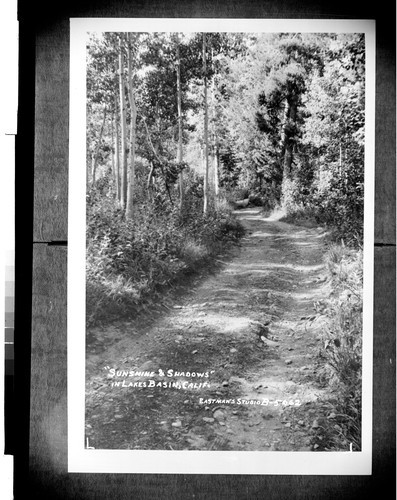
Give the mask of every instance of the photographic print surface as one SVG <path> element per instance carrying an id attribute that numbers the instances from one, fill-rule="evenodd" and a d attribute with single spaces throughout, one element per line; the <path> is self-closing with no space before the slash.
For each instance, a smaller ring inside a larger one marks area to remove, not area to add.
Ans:
<path id="1" fill-rule="evenodd" d="M 371 469 L 373 192 L 374 162 L 374 23 L 361 21 L 259 20 L 71 19 L 71 78 L 68 309 L 69 471 L 240 474 L 369 474 Z"/>

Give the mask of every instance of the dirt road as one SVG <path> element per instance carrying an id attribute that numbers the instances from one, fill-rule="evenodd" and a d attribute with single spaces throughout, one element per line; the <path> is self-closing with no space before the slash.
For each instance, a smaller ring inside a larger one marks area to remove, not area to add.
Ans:
<path id="1" fill-rule="evenodd" d="M 147 315 L 137 321 L 125 321 L 111 327 L 90 329 L 87 353 L 86 410 L 86 433 L 89 445 L 97 449 L 251 450 L 312 450 L 316 414 L 316 402 L 323 390 L 315 383 L 316 355 L 319 345 L 319 324 L 311 321 L 314 302 L 325 298 L 328 288 L 323 261 L 324 245 L 324 229 L 299 227 L 268 218 L 258 209 L 245 209 L 236 213 L 247 231 L 239 246 L 217 260 L 218 269 L 210 275 L 199 277 L 180 289 L 166 309 L 159 308 L 150 321 Z"/>

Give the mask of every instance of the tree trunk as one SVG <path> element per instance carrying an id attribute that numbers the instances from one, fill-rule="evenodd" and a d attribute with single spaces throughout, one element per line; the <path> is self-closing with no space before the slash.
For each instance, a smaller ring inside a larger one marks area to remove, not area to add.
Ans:
<path id="1" fill-rule="evenodd" d="M 215 151 L 214 156 L 214 183 L 215 195 L 218 199 L 219 193 L 219 171 L 218 173 L 219 167 L 219 154 L 218 149 L 216 143 L 214 146 Z"/>
<path id="2" fill-rule="evenodd" d="M 92 177 L 91 181 L 93 186 L 95 184 L 96 176 L 96 171 L 99 153 L 100 148 L 102 141 L 103 132 L 105 124 L 107 110 L 105 105 L 104 107 L 103 116 L 103 118 L 100 130 L 98 141 L 93 158 L 92 165 Z"/>
<path id="3" fill-rule="evenodd" d="M 293 158 L 293 154 L 295 127 L 296 123 L 297 107 L 297 97 L 294 95 L 288 99 L 288 105 L 287 118 L 286 122 L 284 126 L 284 141 L 285 147 L 283 171 L 283 175 L 284 179 L 289 179 L 291 175 L 291 170 Z"/>
<path id="4" fill-rule="evenodd" d="M 115 121 L 115 161 L 116 159 L 115 166 L 115 171 L 116 193 L 117 201 L 121 202 L 120 175 L 120 165 L 119 142 L 119 137 L 118 114 L 118 110 L 117 93 L 114 97 Z"/>
<path id="5" fill-rule="evenodd" d="M 120 104 L 121 139 L 121 167 L 122 171 L 121 180 L 121 204 L 124 210 L 126 209 L 127 199 L 127 163 L 126 140 L 126 114 L 125 103 L 124 80 L 124 66 L 123 43 L 122 35 L 120 35 L 119 42 L 119 82 Z"/>
<path id="6" fill-rule="evenodd" d="M 340 143 L 339 146 L 339 177 L 342 178 L 342 174 L 343 156 L 342 143 Z"/>
<path id="7" fill-rule="evenodd" d="M 216 122 L 215 96 L 215 79 L 213 75 L 211 86 L 211 97 L 212 119 L 212 161 L 213 169 L 212 168 L 214 192 L 217 199 L 219 193 L 218 170 L 218 153 L 217 149 L 216 128 L 215 126 Z M 213 59 L 213 49 L 212 51 L 212 61 Z"/>
<path id="8" fill-rule="evenodd" d="M 150 169 L 147 182 L 147 188 L 149 200 L 153 199 L 152 198 L 153 180 L 154 168 L 154 166 L 153 162 L 150 162 Z"/>
<path id="9" fill-rule="evenodd" d="M 142 120 L 145 126 L 147 134 L 147 140 L 154 154 L 154 157 L 158 160 L 160 169 L 163 175 L 164 180 L 166 188 L 170 201 L 171 205 L 173 205 L 172 197 L 169 188 L 169 186 L 166 180 L 166 177 L 162 163 L 162 161 L 158 154 L 158 153 L 155 148 L 151 139 L 149 130 L 145 119 L 142 116 Z"/>
<path id="10" fill-rule="evenodd" d="M 114 137 L 114 110 L 111 115 L 111 172 L 114 179 L 115 179 L 115 166 Z"/>
<path id="11" fill-rule="evenodd" d="M 203 33 L 203 43 L 202 52 L 203 66 L 204 88 L 204 159 L 205 163 L 204 184 L 204 205 L 203 210 L 205 215 L 208 211 L 208 204 L 209 190 L 208 181 L 209 173 L 208 150 L 208 113 L 207 90 L 207 80 L 206 57 L 206 35 L 207 34 Z"/>
<path id="12" fill-rule="evenodd" d="M 133 203 L 135 172 L 135 161 L 136 139 L 136 126 L 137 112 L 132 79 L 132 72 L 131 33 L 128 33 L 128 91 L 131 113 L 130 136 L 130 160 L 128 180 L 126 215 L 127 220 L 133 218 Z"/>
<path id="13" fill-rule="evenodd" d="M 178 146 L 177 163 L 181 164 L 183 160 L 183 133 L 182 110 L 182 102 L 181 79 L 180 69 L 181 63 L 180 57 L 179 40 L 179 35 L 177 32 L 175 36 L 176 48 L 176 64 L 177 86 L 177 96 L 178 118 Z M 180 197 L 179 204 L 180 212 L 183 208 L 184 192 L 183 171 L 180 171 L 179 176 L 179 193 Z"/>
<path id="14" fill-rule="evenodd" d="M 281 161 L 284 169 L 285 155 L 286 148 L 287 142 L 287 132 L 289 116 L 290 108 L 288 99 L 285 99 L 284 108 L 284 113 L 282 125 L 281 136 Z"/>

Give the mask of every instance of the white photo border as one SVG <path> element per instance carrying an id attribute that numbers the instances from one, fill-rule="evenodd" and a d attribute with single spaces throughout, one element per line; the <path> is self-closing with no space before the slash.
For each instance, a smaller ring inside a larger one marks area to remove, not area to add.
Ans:
<path id="1" fill-rule="evenodd" d="M 373 297 L 374 223 L 375 133 L 375 20 L 265 19 L 247 19 L 107 18 L 70 18 L 70 105 L 69 152 L 68 254 L 67 332 L 68 412 L 68 472 L 91 473 L 219 474 L 261 475 L 265 474 L 288 475 L 370 475 L 372 468 L 372 402 L 373 372 Z M 362 377 L 363 388 L 362 407 L 362 450 L 353 452 L 211 451 L 104 450 L 86 449 L 84 439 L 85 401 L 85 339 L 86 327 L 85 308 L 86 188 L 86 48 L 89 32 L 180 32 L 182 26 L 184 32 L 259 32 L 364 33 L 366 51 L 365 80 L 365 155 L 364 222 L 363 358 Z"/>

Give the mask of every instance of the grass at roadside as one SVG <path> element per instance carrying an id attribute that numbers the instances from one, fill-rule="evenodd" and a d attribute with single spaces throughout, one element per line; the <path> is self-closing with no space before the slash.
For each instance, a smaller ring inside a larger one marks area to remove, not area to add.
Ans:
<path id="1" fill-rule="evenodd" d="M 346 449 L 361 450 L 361 444 L 362 338 L 362 328 L 363 324 L 362 315 L 363 310 L 362 305 L 363 277 L 362 268 L 362 251 L 349 248 L 341 244 L 332 244 L 327 253 L 325 259 L 331 283 L 332 289 L 330 296 L 322 305 L 322 310 L 317 312 L 326 317 L 325 326 L 322 331 L 322 346 L 318 355 L 321 368 L 319 372 L 319 381 L 329 386 L 332 396 L 322 404 L 322 409 L 329 417 L 324 419 L 320 431 L 316 432 L 313 441 L 319 450 L 326 449 Z"/>
<path id="2" fill-rule="evenodd" d="M 200 267 L 209 263 L 213 257 L 231 243 L 235 242 L 243 235 L 243 228 L 233 215 L 226 203 L 221 204 L 208 215 L 203 215 L 200 206 L 192 200 L 187 199 L 183 212 L 179 211 L 178 207 L 158 207 L 154 204 L 147 204 L 135 212 L 133 220 L 126 220 L 110 199 L 107 204 L 103 199 L 99 202 L 89 199 L 88 210 L 86 268 L 86 320 L 88 326 L 107 323 L 134 313 L 144 304 L 159 300 L 159 292 L 185 275 L 194 272 Z"/>

